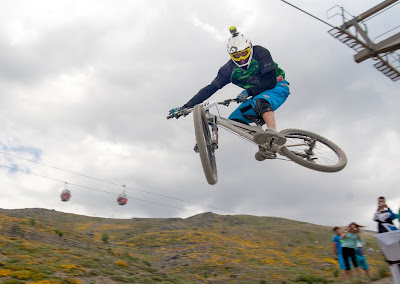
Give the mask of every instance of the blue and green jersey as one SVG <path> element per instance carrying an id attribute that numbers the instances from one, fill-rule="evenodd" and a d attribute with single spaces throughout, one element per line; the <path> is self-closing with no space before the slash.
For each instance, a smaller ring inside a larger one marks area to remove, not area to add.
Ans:
<path id="1" fill-rule="evenodd" d="M 230 83 L 232 83 L 242 88 L 246 89 L 250 96 L 255 96 L 269 89 L 273 89 L 275 86 L 277 81 L 279 82 L 285 80 L 285 72 L 273 60 L 270 53 L 266 48 L 259 46 L 253 46 L 253 55 L 250 63 L 247 69 L 239 68 L 231 59 L 223 66 L 219 70 L 216 78 L 210 84 L 199 91 L 184 107 L 192 107 L 197 104 L 201 103 L 207 99 L 219 89 Z"/>

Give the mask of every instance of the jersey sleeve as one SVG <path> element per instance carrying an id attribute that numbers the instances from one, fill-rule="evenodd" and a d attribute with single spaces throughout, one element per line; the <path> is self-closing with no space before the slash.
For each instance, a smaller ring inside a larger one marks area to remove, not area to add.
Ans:
<path id="1" fill-rule="evenodd" d="M 233 69 L 230 61 L 223 66 L 219 69 L 217 76 L 210 84 L 203 88 L 191 99 L 183 106 L 184 108 L 191 107 L 192 107 L 206 100 L 215 93 L 215 92 L 223 87 L 229 83 L 230 83 L 231 79 L 231 74 Z"/>
<path id="2" fill-rule="evenodd" d="M 226 85 L 231 82 L 231 78 L 232 72 L 234 68 L 234 64 L 230 59 L 226 64 L 219 69 L 217 76 L 213 81 L 212 84 L 214 83 L 217 87 L 218 85 L 218 89 L 220 89 Z"/>
<path id="3" fill-rule="evenodd" d="M 254 59 L 258 61 L 260 67 L 260 71 L 262 75 L 273 70 L 276 71 L 275 63 L 274 62 L 270 53 L 266 48 L 259 46 L 254 46 Z"/>

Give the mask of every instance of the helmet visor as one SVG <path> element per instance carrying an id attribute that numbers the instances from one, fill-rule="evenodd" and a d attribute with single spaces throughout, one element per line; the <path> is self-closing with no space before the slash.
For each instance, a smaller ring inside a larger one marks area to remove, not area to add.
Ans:
<path id="1" fill-rule="evenodd" d="M 243 59 L 247 59 L 250 56 L 251 52 L 251 47 L 249 47 L 243 50 L 238 52 L 232 53 L 230 55 L 232 59 L 233 60 L 238 62 L 239 61 Z"/>

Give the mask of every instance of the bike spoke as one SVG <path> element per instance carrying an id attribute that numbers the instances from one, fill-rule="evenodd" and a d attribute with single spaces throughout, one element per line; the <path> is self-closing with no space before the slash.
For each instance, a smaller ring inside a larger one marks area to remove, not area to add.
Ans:
<path id="1" fill-rule="evenodd" d="M 303 159 L 316 164 L 329 166 L 332 165 L 336 165 L 339 161 L 339 156 L 328 146 L 322 142 L 313 140 L 308 137 L 294 136 L 288 136 L 287 139 L 287 147 L 292 152 L 298 156 L 303 158 Z"/>

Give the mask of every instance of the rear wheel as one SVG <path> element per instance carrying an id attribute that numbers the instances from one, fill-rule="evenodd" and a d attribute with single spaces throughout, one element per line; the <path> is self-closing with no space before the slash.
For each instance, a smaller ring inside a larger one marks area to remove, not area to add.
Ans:
<path id="1" fill-rule="evenodd" d="M 217 183 L 218 178 L 217 171 L 215 155 L 215 150 L 212 144 L 211 130 L 207 120 L 205 112 L 202 105 L 195 105 L 193 112 L 195 133 L 198 149 L 204 173 L 209 184 L 213 185 Z"/>
<path id="2" fill-rule="evenodd" d="M 347 165 L 347 158 L 343 151 L 335 144 L 329 140 L 317 134 L 308 131 L 297 129 L 286 129 L 279 132 L 287 138 L 287 141 L 284 146 L 279 153 L 285 156 L 294 162 L 311 169 L 324 172 L 336 172 L 341 170 Z"/>

